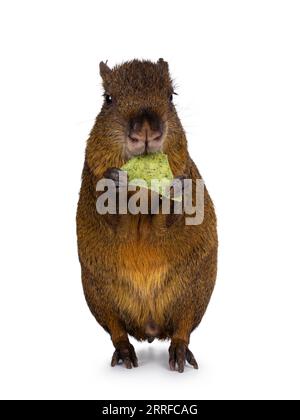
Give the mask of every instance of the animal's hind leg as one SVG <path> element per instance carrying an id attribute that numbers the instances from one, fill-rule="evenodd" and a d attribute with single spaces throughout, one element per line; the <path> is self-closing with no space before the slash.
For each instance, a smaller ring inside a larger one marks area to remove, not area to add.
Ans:
<path id="1" fill-rule="evenodd" d="M 171 344 L 169 348 L 169 365 L 171 370 L 176 370 L 176 365 L 178 368 L 178 372 L 183 373 L 185 364 L 186 360 L 190 364 L 196 369 L 198 369 L 198 365 L 196 360 L 193 354 L 188 347 L 190 334 L 193 328 L 192 313 L 185 316 L 179 323 L 171 339 Z"/>
<path id="2" fill-rule="evenodd" d="M 174 330 L 171 339 L 171 345 L 169 350 L 170 356 L 169 362 L 171 370 L 175 370 L 177 364 L 179 372 L 183 372 L 186 360 L 196 369 L 198 368 L 197 362 L 188 347 L 190 335 L 193 330 L 200 322 L 205 312 L 213 290 L 216 276 L 217 250 L 215 249 L 202 261 L 200 266 L 196 265 L 194 272 L 186 273 L 189 285 L 185 292 L 185 296 L 181 296 L 179 300 L 178 305 L 174 318 Z M 193 281 L 188 279 L 194 279 Z"/>
<path id="3" fill-rule="evenodd" d="M 92 313 L 100 325 L 110 334 L 115 350 L 112 358 L 111 365 L 113 366 L 117 365 L 119 361 L 123 362 L 124 366 L 129 369 L 138 366 L 138 362 L 134 348 L 129 341 L 127 332 L 125 327 L 118 315 L 113 309 L 109 299 L 105 294 L 105 289 L 100 291 L 92 276 L 87 270 L 82 270 L 82 278 L 84 291 L 87 303 Z"/>
<path id="4" fill-rule="evenodd" d="M 112 317 L 108 323 L 108 329 L 111 336 L 112 341 L 115 347 L 115 350 L 112 357 L 111 366 L 116 366 L 120 360 L 123 362 L 125 367 L 129 369 L 133 367 L 138 367 L 138 361 L 133 345 L 129 341 L 127 333 L 124 328 L 120 322 L 116 317 Z"/>

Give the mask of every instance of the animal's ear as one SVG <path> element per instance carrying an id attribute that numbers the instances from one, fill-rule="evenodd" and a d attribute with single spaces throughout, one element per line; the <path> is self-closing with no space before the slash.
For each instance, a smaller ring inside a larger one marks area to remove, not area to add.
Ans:
<path id="1" fill-rule="evenodd" d="M 102 60 L 99 65 L 100 74 L 103 80 L 104 79 L 112 72 L 110 71 L 112 71 L 107 64 L 107 61 L 104 63 Z"/>
<path id="2" fill-rule="evenodd" d="M 169 67 L 167 62 L 166 61 L 165 62 L 163 58 L 159 58 L 158 62 L 156 63 L 164 69 L 164 71 L 168 72 L 169 71 Z"/>

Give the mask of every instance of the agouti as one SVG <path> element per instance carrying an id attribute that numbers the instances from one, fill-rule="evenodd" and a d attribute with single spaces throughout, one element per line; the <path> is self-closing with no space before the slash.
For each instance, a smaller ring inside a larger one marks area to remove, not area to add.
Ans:
<path id="1" fill-rule="evenodd" d="M 210 196 L 204 186 L 204 217 L 201 224 L 186 225 L 184 215 L 172 214 L 119 214 L 105 215 L 97 213 L 96 204 L 97 194 L 96 183 L 104 177 L 111 179 L 118 185 L 119 170 L 131 157 L 160 151 L 167 155 L 174 179 L 202 179 L 188 152 L 186 137 L 173 103 L 174 93 L 167 62 L 160 58 L 157 62 L 135 60 L 124 63 L 111 69 L 104 63 L 100 62 L 100 73 L 103 80 L 104 102 L 87 143 L 77 215 L 78 252 L 82 270 L 82 283 L 88 306 L 98 322 L 110 335 L 115 349 L 111 363 L 113 367 L 121 360 L 126 368 L 136 367 L 138 363 L 134 349 L 128 338 L 128 334 L 139 340 L 170 339 L 169 358 L 170 369 L 183 372 L 186 360 L 196 369 L 198 364 L 188 346 L 191 332 L 198 326 L 206 310 L 214 287 L 217 269 L 217 237 L 215 212 Z"/>

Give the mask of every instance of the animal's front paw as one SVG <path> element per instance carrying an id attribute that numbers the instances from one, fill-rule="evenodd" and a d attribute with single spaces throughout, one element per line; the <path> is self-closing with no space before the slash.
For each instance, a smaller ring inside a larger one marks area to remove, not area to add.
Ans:
<path id="1" fill-rule="evenodd" d="M 193 354 L 189 349 L 185 342 L 178 340 L 174 341 L 172 341 L 170 346 L 169 349 L 169 365 L 171 370 L 174 371 L 176 370 L 176 364 L 178 368 L 178 372 L 182 373 L 184 371 L 185 361 L 186 361 L 190 364 L 196 369 L 198 369 L 198 365 L 196 359 L 195 359 Z"/>
<path id="2" fill-rule="evenodd" d="M 103 175 L 103 178 L 109 179 L 113 180 L 115 184 L 117 189 L 121 187 L 126 187 L 127 185 L 127 173 L 124 171 L 120 169 L 113 167 L 106 170 Z"/>
<path id="3" fill-rule="evenodd" d="M 184 175 L 180 175 L 182 176 L 178 176 L 173 179 L 170 186 L 170 198 L 181 198 L 184 193 L 184 189 L 185 187 L 184 180 L 188 178 Z"/>
<path id="4" fill-rule="evenodd" d="M 124 365 L 127 369 L 131 369 L 133 365 L 133 367 L 138 367 L 138 361 L 133 345 L 128 342 L 130 341 L 122 341 L 116 345 L 116 349 L 114 353 L 113 354 L 111 364 L 112 367 L 116 366 L 120 360 Z"/>

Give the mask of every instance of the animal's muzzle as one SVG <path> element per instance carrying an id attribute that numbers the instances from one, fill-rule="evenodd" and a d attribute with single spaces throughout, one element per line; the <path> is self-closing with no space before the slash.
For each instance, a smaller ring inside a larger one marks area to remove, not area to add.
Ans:
<path id="1" fill-rule="evenodd" d="M 161 119 L 155 112 L 148 110 L 142 110 L 142 111 L 130 119 L 129 123 L 128 138 L 128 149 L 131 154 L 136 155 L 149 152 L 150 153 L 156 152 L 161 150 L 163 137 L 164 125 Z"/>

